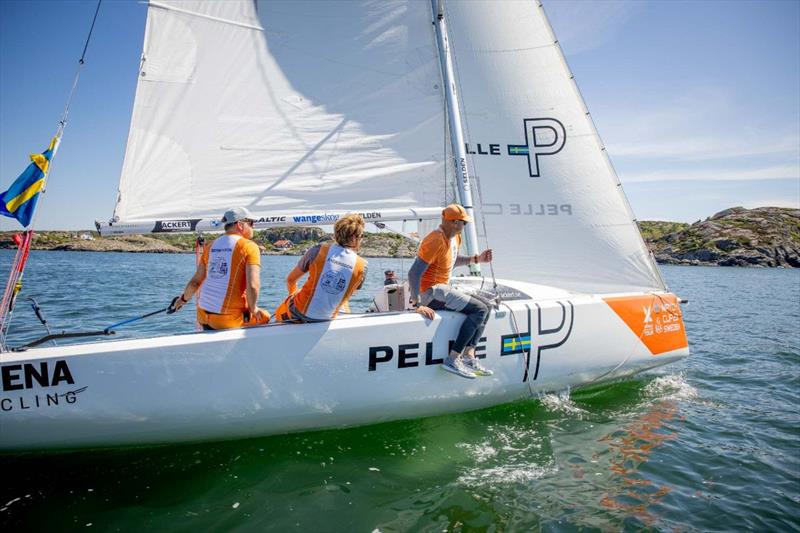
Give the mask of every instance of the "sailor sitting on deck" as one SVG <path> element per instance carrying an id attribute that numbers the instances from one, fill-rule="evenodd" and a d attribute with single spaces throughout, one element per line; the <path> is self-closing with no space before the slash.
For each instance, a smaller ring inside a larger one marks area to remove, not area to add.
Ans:
<path id="1" fill-rule="evenodd" d="M 260 287 L 260 252 L 257 245 L 252 241 L 254 218 L 246 208 L 238 207 L 226 211 L 221 221 L 225 229 L 225 234 L 212 242 L 205 250 L 195 273 L 181 294 L 173 303 L 177 311 L 202 287 L 197 305 L 197 322 L 206 330 L 217 330 L 259 325 L 267 323 L 270 318 L 269 313 L 257 306 Z"/>
<path id="2" fill-rule="evenodd" d="M 350 214 L 341 218 L 335 223 L 334 232 L 335 244 L 329 243 L 314 246 L 307 251 L 287 277 L 288 298 L 275 310 L 276 321 L 285 321 L 316 322 L 334 319 L 355 291 L 361 288 L 367 273 L 367 262 L 357 254 L 363 237 L 365 223 L 359 214 Z M 297 282 L 307 272 L 309 276 L 301 289 L 297 291 Z"/>
<path id="3" fill-rule="evenodd" d="M 450 352 L 442 365 L 443 369 L 466 378 L 473 379 L 477 376 L 490 376 L 494 373 L 481 365 L 475 356 L 475 348 L 481 337 L 490 311 L 485 303 L 448 285 L 453 267 L 475 263 L 486 263 L 492 261 L 492 251 L 488 249 L 474 256 L 459 256 L 458 252 L 461 242 L 461 232 L 470 219 L 462 205 L 452 204 L 443 209 L 440 226 L 425 237 L 419 247 L 416 259 L 408 274 L 411 303 L 417 307 L 416 311 L 431 320 L 435 317 L 435 310 L 445 309 L 462 313 L 466 316 Z"/>

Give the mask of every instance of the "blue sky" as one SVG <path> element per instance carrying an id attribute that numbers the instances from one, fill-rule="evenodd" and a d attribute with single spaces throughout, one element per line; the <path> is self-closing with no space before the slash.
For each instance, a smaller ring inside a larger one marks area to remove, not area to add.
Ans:
<path id="1" fill-rule="evenodd" d="M 693 222 L 730 206 L 800 206 L 800 1 L 560 1 L 544 1 L 547 13 L 638 218 Z M 37 225 L 39 229 L 88 229 L 95 218 L 106 219 L 112 214 L 128 129 L 147 8 L 142 4 L 125 0 L 104 1 L 71 110 L 65 137 L 53 168 Z M 45 148 L 60 118 L 96 4 L 94 0 L 30 1 L 0 1 L 0 190 L 4 190 L 28 164 L 28 154 Z M 0 219 L 0 230 L 18 229 L 15 220 Z"/>

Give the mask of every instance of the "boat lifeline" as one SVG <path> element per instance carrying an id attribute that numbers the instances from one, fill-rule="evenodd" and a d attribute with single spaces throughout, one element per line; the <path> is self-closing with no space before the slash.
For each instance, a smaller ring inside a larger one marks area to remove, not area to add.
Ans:
<path id="1" fill-rule="evenodd" d="M 245 205 L 259 217 L 256 226 L 332 224 L 344 212 L 360 212 L 368 222 L 418 219 L 421 231 L 435 224 L 443 205 L 459 200 L 476 219 L 465 236 L 467 255 L 489 245 L 495 251 L 491 278 L 477 272 L 453 282 L 496 302 L 478 350 L 494 376 L 464 381 L 437 368 L 464 316 L 441 311 L 433 322 L 407 311 L 354 314 L 327 323 L 269 325 L 257 328 L 31 349 L 0 354 L 0 450 L 21 450 L 150 444 L 236 438 L 370 423 L 482 408 L 560 389 L 621 377 L 685 357 L 689 352 L 678 299 L 668 291 L 647 248 L 540 4 L 526 1 L 224 1 L 149 1 L 144 46 L 127 147 L 113 219 L 97 225 L 101 234 L 218 230 L 218 215 L 230 205 Z"/>

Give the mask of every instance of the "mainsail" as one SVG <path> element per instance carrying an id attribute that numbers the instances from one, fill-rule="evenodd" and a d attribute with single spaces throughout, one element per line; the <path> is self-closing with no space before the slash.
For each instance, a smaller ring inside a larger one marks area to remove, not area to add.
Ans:
<path id="1" fill-rule="evenodd" d="M 149 5 L 143 55 L 114 219 L 121 223 L 165 219 L 218 218 L 227 206 L 242 204 L 257 214 L 392 210 L 444 205 L 444 119 L 438 62 L 429 9 L 416 9 L 418 2 L 377 0 L 353 2 L 249 1 L 204 1 L 152 0 Z"/>
<path id="2" fill-rule="evenodd" d="M 541 7 L 536 1 L 449 1 L 444 4 L 459 84 L 465 133 L 476 180 L 489 244 L 496 250 L 494 267 L 498 276 L 593 293 L 664 288 L 655 265 L 641 237 L 616 176 Z"/>
<path id="3" fill-rule="evenodd" d="M 114 218 L 116 226 L 162 220 L 153 231 L 194 228 L 187 219 L 215 219 L 229 205 L 244 205 L 261 216 L 277 213 L 302 215 L 311 213 L 423 210 L 433 213 L 452 198 L 455 171 L 450 156 L 441 73 L 432 19 L 438 0 L 268 1 L 151 0 L 149 7 L 143 57 Z M 592 293 L 664 289 L 658 271 L 639 233 L 621 187 L 541 8 L 534 0 L 446 1 L 444 8 L 456 70 L 468 157 L 478 194 L 474 194 L 479 232 L 494 250 L 496 276 Z"/>

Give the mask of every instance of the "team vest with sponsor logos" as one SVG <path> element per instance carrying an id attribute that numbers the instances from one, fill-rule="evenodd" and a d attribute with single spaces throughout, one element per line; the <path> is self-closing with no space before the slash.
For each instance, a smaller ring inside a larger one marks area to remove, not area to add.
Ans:
<path id="1" fill-rule="evenodd" d="M 226 234 L 216 239 L 205 251 L 201 260 L 206 267 L 206 277 L 201 287 L 198 306 L 208 312 L 220 314 L 227 314 L 239 312 L 247 309 L 246 290 L 246 265 L 260 265 L 260 254 L 257 246 L 254 242 L 239 235 L 230 235 Z"/>
<path id="2" fill-rule="evenodd" d="M 351 250 L 331 243 L 321 245 L 318 254 L 309 267 L 309 277 L 301 289 L 294 297 L 294 304 L 297 310 L 306 317 L 317 320 L 325 320 L 334 318 L 341 308 L 355 291 L 363 283 L 366 261 Z"/>
<path id="3" fill-rule="evenodd" d="M 424 292 L 434 285 L 449 282 L 455 265 L 461 243 L 461 235 L 456 235 L 449 240 L 441 229 L 437 228 L 426 236 L 420 245 L 417 255 L 429 265 L 421 277 L 420 292 Z"/>

